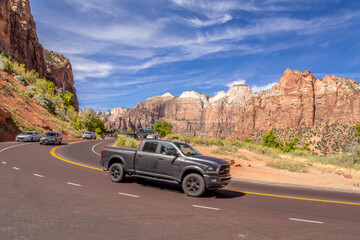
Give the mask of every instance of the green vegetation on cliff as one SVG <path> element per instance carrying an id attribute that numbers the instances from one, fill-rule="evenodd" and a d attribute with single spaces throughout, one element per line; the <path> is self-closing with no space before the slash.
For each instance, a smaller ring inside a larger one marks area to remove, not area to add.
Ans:
<path id="1" fill-rule="evenodd" d="M 93 131 L 97 133 L 101 136 L 106 132 L 104 122 L 93 115 L 86 114 L 77 114 L 74 109 L 72 101 L 72 93 L 66 91 L 64 95 L 60 90 L 55 87 L 54 83 L 44 78 L 40 78 L 38 73 L 34 70 L 26 70 L 25 65 L 11 60 L 11 56 L 3 52 L 0 55 L 0 68 L 5 72 L 1 72 L 1 83 L 0 93 L 2 100 L 1 108 L 6 112 L 11 113 L 11 118 L 1 124 L 1 129 L 0 133 L 11 132 L 15 133 L 22 131 L 36 131 L 43 133 L 49 130 L 58 131 L 74 137 L 81 137 L 82 133 L 86 131 Z M 74 119 L 75 115 L 85 123 L 80 127 L 74 123 L 70 124 Z"/>

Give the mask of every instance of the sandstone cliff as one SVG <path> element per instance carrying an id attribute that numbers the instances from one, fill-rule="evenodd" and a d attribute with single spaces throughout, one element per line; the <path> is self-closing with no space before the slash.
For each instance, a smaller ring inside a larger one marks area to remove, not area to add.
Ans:
<path id="1" fill-rule="evenodd" d="M 30 5 L 28 0 L 0 0 L 0 51 L 4 51 L 10 53 L 15 60 L 25 64 L 26 68 L 30 70 L 34 69 L 39 73 L 41 77 L 45 77 L 54 82 L 55 86 L 62 92 L 69 91 L 74 94 L 73 101 L 75 109 L 78 109 L 78 100 L 76 94 L 72 72 L 71 65 L 68 59 L 61 55 L 46 51 L 39 42 L 37 35 L 35 22 L 31 14 Z M 48 58 L 50 54 L 52 58 Z"/>
<path id="2" fill-rule="evenodd" d="M 320 80 L 307 71 L 303 72 L 287 69 L 277 84 L 270 91 L 262 91 L 256 94 L 246 85 L 236 85 L 231 87 L 228 92 L 220 92 L 215 96 L 210 96 L 192 91 L 185 92 L 179 97 L 174 97 L 168 93 L 161 96 L 155 96 L 137 104 L 135 108 L 125 112 L 115 118 L 110 119 L 106 124 L 109 129 L 125 129 L 151 126 L 157 119 L 164 119 L 171 122 L 174 126 L 174 131 L 180 133 L 188 135 L 213 136 L 225 137 L 231 134 L 246 135 L 258 130 L 281 129 L 292 127 L 311 127 L 316 125 L 331 124 L 336 122 L 349 125 L 353 125 L 360 122 L 360 84 L 353 80 L 331 76 L 327 76 Z"/>

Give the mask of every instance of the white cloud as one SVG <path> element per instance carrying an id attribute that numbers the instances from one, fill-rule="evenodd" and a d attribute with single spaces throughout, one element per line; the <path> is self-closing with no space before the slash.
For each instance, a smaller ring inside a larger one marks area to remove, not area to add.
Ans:
<path id="1" fill-rule="evenodd" d="M 266 90 L 270 90 L 277 82 L 271 82 L 271 83 L 264 85 L 259 86 L 255 85 L 252 85 L 251 88 L 255 93 L 259 92 L 263 90 L 266 91 Z"/>
<path id="2" fill-rule="evenodd" d="M 197 18 L 189 19 L 186 20 L 192 25 L 199 28 L 200 27 L 206 27 L 214 25 L 222 24 L 232 20 L 232 19 L 231 15 L 227 14 L 224 15 L 224 16 L 212 19 L 206 20 L 201 20 Z"/>
<path id="3" fill-rule="evenodd" d="M 84 80 L 87 78 L 104 78 L 110 75 L 112 72 L 116 67 L 111 63 L 103 63 L 96 61 L 88 59 L 77 57 L 72 57 L 71 60 L 73 69 L 75 73 L 75 79 L 78 80 Z"/>
<path id="4" fill-rule="evenodd" d="M 246 80 L 242 79 L 239 79 L 230 83 L 226 84 L 228 87 L 233 87 L 231 86 L 242 84 L 246 84 Z"/>
<path id="5" fill-rule="evenodd" d="M 116 5 L 114 1 L 110 0 L 65 0 L 68 4 L 75 7 L 78 11 L 83 12 L 87 12 L 92 10 L 97 11 L 111 15 L 115 16 L 119 13 L 119 9 L 116 8 Z"/>

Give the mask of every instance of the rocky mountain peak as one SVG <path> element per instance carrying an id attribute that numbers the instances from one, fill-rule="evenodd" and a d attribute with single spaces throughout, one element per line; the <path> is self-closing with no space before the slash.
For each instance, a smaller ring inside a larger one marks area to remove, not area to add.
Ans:
<path id="1" fill-rule="evenodd" d="M 160 96 L 163 97 L 175 97 L 170 93 L 168 92 L 162 95 Z"/>

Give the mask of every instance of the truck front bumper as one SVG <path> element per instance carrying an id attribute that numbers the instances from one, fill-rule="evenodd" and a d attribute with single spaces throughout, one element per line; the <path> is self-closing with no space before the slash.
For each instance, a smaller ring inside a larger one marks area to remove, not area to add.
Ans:
<path id="1" fill-rule="evenodd" d="M 231 179 L 231 175 L 229 174 L 225 175 L 217 176 L 209 175 L 205 175 L 204 177 L 206 185 L 206 187 L 208 190 L 217 189 L 224 187 L 229 183 Z"/>

